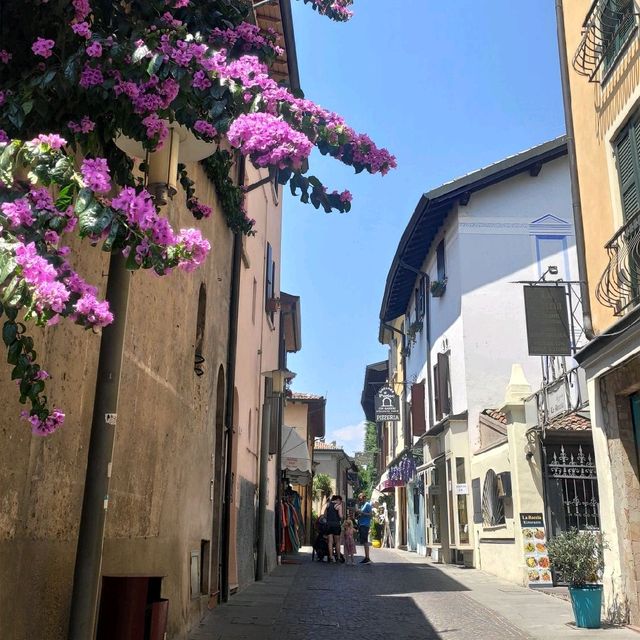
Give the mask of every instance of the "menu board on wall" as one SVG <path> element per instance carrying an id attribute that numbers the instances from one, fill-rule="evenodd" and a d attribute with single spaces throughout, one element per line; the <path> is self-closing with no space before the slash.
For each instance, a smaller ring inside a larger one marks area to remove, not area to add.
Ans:
<path id="1" fill-rule="evenodd" d="M 543 517 L 543 513 L 520 513 L 520 521 L 523 534 L 523 544 L 524 558 L 529 586 L 536 586 L 551 585 L 552 579 L 546 541 L 546 536 Z"/>

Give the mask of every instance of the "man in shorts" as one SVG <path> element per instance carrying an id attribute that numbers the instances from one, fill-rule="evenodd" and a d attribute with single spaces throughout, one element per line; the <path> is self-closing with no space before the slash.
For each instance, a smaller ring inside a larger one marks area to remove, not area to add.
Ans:
<path id="1" fill-rule="evenodd" d="M 362 493 L 358 495 L 359 505 L 356 511 L 358 518 L 358 524 L 359 542 L 364 548 L 365 558 L 359 562 L 364 563 L 371 563 L 369 545 L 369 532 L 372 516 L 372 505 L 367 499 L 366 494 Z"/>

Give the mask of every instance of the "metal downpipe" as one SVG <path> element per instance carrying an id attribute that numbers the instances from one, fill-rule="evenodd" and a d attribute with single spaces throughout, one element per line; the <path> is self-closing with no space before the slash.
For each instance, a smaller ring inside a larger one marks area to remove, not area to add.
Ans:
<path id="1" fill-rule="evenodd" d="M 94 638 L 96 630 L 105 525 L 108 506 L 109 490 L 115 435 L 130 283 L 130 273 L 126 270 L 124 259 L 120 254 L 112 254 L 110 259 L 106 296 L 115 318 L 114 323 L 102 329 L 87 465 L 75 563 L 68 635 L 68 640 L 89 640 Z"/>
<path id="2" fill-rule="evenodd" d="M 569 69 L 563 7 L 563 0 L 556 0 L 557 37 L 558 43 L 563 101 L 570 175 L 573 215 L 578 263 L 580 274 L 580 285 L 585 336 L 590 340 L 596 336 L 593 329 L 585 249 L 585 243 L 579 177 L 577 166 L 571 92 L 569 78 Z"/>

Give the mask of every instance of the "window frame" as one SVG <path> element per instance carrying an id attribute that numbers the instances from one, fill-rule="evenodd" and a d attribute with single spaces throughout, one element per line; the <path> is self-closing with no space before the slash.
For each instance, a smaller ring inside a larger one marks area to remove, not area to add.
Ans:
<path id="1" fill-rule="evenodd" d="M 622 19 L 616 25 L 609 42 L 605 45 L 603 35 L 603 41 L 601 55 L 602 76 L 601 81 L 603 82 L 607 79 L 622 57 L 629 43 L 637 31 L 638 24 L 637 15 L 637 9 L 635 0 L 631 0 L 629 4 L 631 7 L 631 23 L 626 33 L 617 33 L 629 14 L 624 14 Z M 609 57 L 609 53 L 613 40 L 616 40 L 613 52 Z M 604 35 L 605 26 L 601 23 L 599 29 Z M 604 11 L 606 11 L 606 6 L 613 0 L 606 0 Z"/>
<path id="2" fill-rule="evenodd" d="M 436 264 L 437 280 L 441 282 L 446 280 L 446 264 L 445 241 L 444 237 L 439 243 L 436 249 Z"/>
<path id="3" fill-rule="evenodd" d="M 618 181 L 619 193 L 619 199 L 622 215 L 623 224 L 625 224 L 640 213 L 640 113 L 636 111 L 613 141 L 613 151 Z M 623 145 L 628 139 L 629 147 L 630 161 L 632 164 L 630 177 L 629 181 L 625 181 L 621 169 L 621 157 L 624 153 L 623 149 Z M 625 209 L 625 194 L 630 190 L 632 186 L 636 189 L 636 211 L 629 215 Z"/>

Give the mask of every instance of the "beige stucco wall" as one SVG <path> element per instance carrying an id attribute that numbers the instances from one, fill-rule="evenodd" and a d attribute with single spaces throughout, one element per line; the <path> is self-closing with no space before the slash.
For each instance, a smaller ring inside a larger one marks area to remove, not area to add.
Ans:
<path id="1" fill-rule="evenodd" d="M 474 478 L 479 478 L 481 491 L 487 471 L 491 469 L 496 473 L 511 472 L 512 498 L 505 501 L 505 524 L 487 528 L 481 523 L 475 523 L 475 561 L 478 568 L 525 587 L 528 583 L 524 552 L 524 540 L 520 520 L 520 513 L 544 513 L 543 486 L 540 452 L 536 436 L 527 436 L 527 428 L 524 417 L 524 406 L 504 407 L 512 422 L 507 427 L 507 436 L 502 442 L 472 456 L 472 473 Z M 527 454 L 532 455 L 531 459 L 527 459 Z"/>
<path id="2" fill-rule="evenodd" d="M 232 539 L 237 541 L 236 553 L 232 554 L 231 583 L 242 588 L 253 581 L 255 572 L 255 551 L 257 540 L 256 524 L 261 428 L 264 397 L 265 377 L 260 374 L 278 369 L 279 327 L 279 314 L 275 312 L 273 324 L 265 311 L 265 275 L 267 242 L 271 244 L 276 267 L 274 291 L 277 298 L 280 294 L 281 240 L 281 204 L 274 194 L 272 185 L 268 183 L 250 192 L 247 197 L 247 207 L 250 217 L 255 219 L 255 235 L 245 238 L 241 275 L 236 368 L 237 412 L 236 448 L 234 453 L 235 477 Z M 277 477 L 275 456 L 270 456 L 268 471 L 268 508 L 266 524 L 267 538 L 265 546 L 271 568 L 275 563 L 274 511 Z M 265 170 L 257 170 L 247 161 L 246 185 L 251 186 L 268 175 Z M 279 196 L 283 190 L 279 186 Z"/>
<path id="3" fill-rule="evenodd" d="M 191 599 L 189 589 L 189 551 L 200 549 L 200 540 L 212 540 L 212 503 L 209 495 L 212 472 L 218 370 L 226 364 L 231 255 L 231 235 L 220 213 L 215 212 L 210 219 L 196 223 L 213 244 L 208 262 L 192 276 L 177 270 L 164 279 L 142 271 L 133 275 L 127 327 L 103 566 L 103 574 L 164 576 L 162 594 L 169 599 L 169 638 L 179 638 L 203 613 L 207 597 Z M 53 375 L 47 391 L 52 403 L 65 409 L 68 418 L 62 430 L 47 439 L 35 438 L 17 418 L 20 410 L 7 365 L 0 366 L 0 412 L 4 446 L 0 451 L 0 636 L 7 640 L 38 638 L 57 640 L 65 637 L 95 384 L 99 337 L 65 323 L 42 331 L 33 329 L 42 365 Z M 204 345 L 205 373 L 200 379 L 194 373 L 194 350 L 199 287 L 202 281 L 207 287 L 207 319 Z M 109 257 L 84 243 L 77 265 L 81 273 L 104 288 Z M 171 222 L 178 228 L 194 225 L 180 192 L 169 206 Z M 191 168 L 198 195 L 208 204 L 215 205 L 215 196 L 199 167 Z"/>

